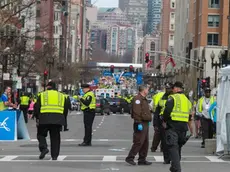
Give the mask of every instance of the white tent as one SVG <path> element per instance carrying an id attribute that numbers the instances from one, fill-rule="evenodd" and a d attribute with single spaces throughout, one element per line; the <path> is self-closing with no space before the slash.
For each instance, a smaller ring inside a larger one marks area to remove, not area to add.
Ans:
<path id="1" fill-rule="evenodd" d="M 226 115 L 228 113 L 230 113 L 230 66 L 220 69 L 219 74 L 219 82 L 217 90 L 217 134 L 216 132 L 217 140 L 217 148 L 216 152 L 220 152 L 224 151 L 225 146 L 227 143 L 226 121 L 227 120 Z"/>

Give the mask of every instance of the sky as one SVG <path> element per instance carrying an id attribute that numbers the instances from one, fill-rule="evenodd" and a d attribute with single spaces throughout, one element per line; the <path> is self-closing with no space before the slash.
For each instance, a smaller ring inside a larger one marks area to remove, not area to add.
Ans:
<path id="1" fill-rule="evenodd" d="M 92 0 L 92 4 L 93 4 L 99 7 L 118 7 L 118 0 L 96 0 Z M 95 4 L 93 3 L 96 1 L 97 1 Z"/>

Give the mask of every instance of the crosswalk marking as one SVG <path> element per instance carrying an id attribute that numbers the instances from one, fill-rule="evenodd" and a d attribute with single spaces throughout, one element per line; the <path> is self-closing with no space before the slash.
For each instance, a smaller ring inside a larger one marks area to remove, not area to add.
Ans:
<path id="1" fill-rule="evenodd" d="M 1 157 L 0 161 L 7 161 L 5 162 L 10 161 L 11 161 L 17 158 L 19 156 L 6 156 L 2 158 Z"/>
<path id="2" fill-rule="evenodd" d="M 90 162 L 107 163 L 111 162 L 116 163 L 120 163 L 125 162 L 125 157 L 128 155 L 60 155 L 57 161 L 68 162 Z M 39 160 L 38 155 L 1 155 L 0 158 L 0 162 L 42 162 L 40 161 L 47 162 L 51 162 L 52 160 L 50 156 L 49 155 L 43 160 Z M 230 163 L 230 160 L 226 160 L 218 159 L 218 157 L 214 156 L 182 156 L 182 161 L 180 162 L 191 163 L 211 163 L 209 162 L 218 163 Z M 157 162 L 155 163 L 163 162 L 163 156 L 148 156 L 147 159 L 152 162 Z"/>
<path id="3" fill-rule="evenodd" d="M 105 162 L 116 162 L 116 156 L 104 156 L 102 161 Z"/>

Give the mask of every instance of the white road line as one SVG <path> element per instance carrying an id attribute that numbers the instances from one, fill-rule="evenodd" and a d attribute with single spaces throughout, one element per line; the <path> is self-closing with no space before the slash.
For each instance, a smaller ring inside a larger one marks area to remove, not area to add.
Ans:
<path id="1" fill-rule="evenodd" d="M 101 127 L 97 126 L 96 129 L 97 127 L 97 129 Z"/>
<path id="2" fill-rule="evenodd" d="M 57 160 L 59 161 L 63 161 L 67 156 L 59 156 Z"/>
<path id="3" fill-rule="evenodd" d="M 96 130 L 97 129 L 92 130 L 95 132 Z"/>
<path id="4" fill-rule="evenodd" d="M 156 161 L 157 162 L 164 162 L 163 156 L 154 156 L 154 158 Z"/>
<path id="5" fill-rule="evenodd" d="M 1 157 L 0 161 L 7 161 L 5 162 L 10 161 L 11 161 L 19 156 L 6 156 L 2 158 Z"/>
<path id="6" fill-rule="evenodd" d="M 219 160 L 217 156 L 204 156 L 212 162 L 226 162 L 224 160 L 220 159 Z"/>
<path id="7" fill-rule="evenodd" d="M 116 162 L 116 156 L 104 156 L 102 160 L 104 162 Z"/>
<path id="8" fill-rule="evenodd" d="M 99 139 L 99 141 L 104 141 L 102 142 L 110 141 L 107 139 Z"/>

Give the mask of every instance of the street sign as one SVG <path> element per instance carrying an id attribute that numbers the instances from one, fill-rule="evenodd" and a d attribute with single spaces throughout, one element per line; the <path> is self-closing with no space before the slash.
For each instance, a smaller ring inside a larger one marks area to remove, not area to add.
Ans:
<path id="1" fill-rule="evenodd" d="M 10 80 L 10 73 L 3 73 L 3 80 Z"/>

